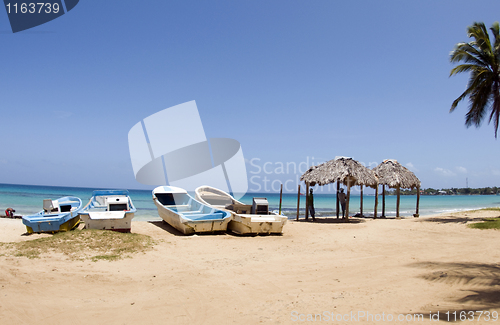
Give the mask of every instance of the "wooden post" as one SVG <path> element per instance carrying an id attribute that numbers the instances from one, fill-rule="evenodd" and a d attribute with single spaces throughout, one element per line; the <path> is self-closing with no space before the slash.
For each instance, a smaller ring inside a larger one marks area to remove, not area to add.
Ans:
<path id="1" fill-rule="evenodd" d="M 299 219 L 299 215 L 300 201 L 300 187 L 301 187 L 299 183 L 298 187 L 298 191 L 297 204 L 297 210 L 296 221 L 300 220 Z"/>
<path id="2" fill-rule="evenodd" d="M 339 203 L 339 199 L 338 195 L 340 188 L 340 182 L 341 181 L 337 180 L 337 185 L 336 202 L 336 215 L 338 220 L 339 216 L 339 210 L 340 208 Z"/>
<path id="3" fill-rule="evenodd" d="M 281 184 L 280 191 L 280 196 L 279 211 L 279 215 L 281 215 L 282 203 L 282 194 L 283 184 Z"/>
<path id="4" fill-rule="evenodd" d="M 346 205 L 345 218 L 348 222 L 349 220 L 349 212 L 350 194 L 350 189 L 351 185 L 350 184 L 350 179 L 348 175 L 347 182 L 347 192 Z"/>
<path id="5" fill-rule="evenodd" d="M 398 186 L 397 189 L 397 204 L 396 219 L 400 219 L 399 211 L 400 205 L 400 186 Z"/>
<path id="6" fill-rule="evenodd" d="M 305 220 L 308 220 L 309 212 L 308 210 L 309 206 L 309 199 L 308 201 L 309 193 L 309 183 L 306 183 L 306 207 L 305 216 Z"/>
<path id="7" fill-rule="evenodd" d="M 417 218 L 419 217 L 419 208 L 420 192 L 420 188 L 421 187 L 417 186 L 417 197 L 416 210 L 416 214 L 413 216 Z"/>
<path id="8" fill-rule="evenodd" d="M 385 186 L 386 185 L 382 184 L 382 192 L 383 196 L 382 207 L 382 213 L 381 217 L 384 218 L 385 218 Z"/>
<path id="9" fill-rule="evenodd" d="M 363 216 L 363 185 L 361 185 L 360 196 L 360 214 L 362 218 Z"/>
<path id="10" fill-rule="evenodd" d="M 379 188 L 378 183 L 375 189 L 375 198 L 374 215 L 374 219 L 378 218 L 377 217 L 378 200 L 378 186 Z"/>

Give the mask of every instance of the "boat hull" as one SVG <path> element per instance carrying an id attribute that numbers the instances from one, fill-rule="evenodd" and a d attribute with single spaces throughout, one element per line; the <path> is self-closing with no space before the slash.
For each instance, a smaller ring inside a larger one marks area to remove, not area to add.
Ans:
<path id="1" fill-rule="evenodd" d="M 77 228 L 81 221 L 79 215 L 61 224 L 54 222 L 50 222 L 42 221 L 35 223 L 34 222 L 30 223 L 30 226 L 26 225 L 27 231 L 28 234 L 35 233 L 43 233 L 41 232 L 53 233 L 61 231 L 69 231 Z"/>
<path id="2" fill-rule="evenodd" d="M 195 220 L 191 220 L 187 219 L 165 207 L 158 202 L 155 198 L 154 202 L 157 208 L 160 217 L 167 223 L 182 233 L 186 235 L 190 235 L 196 233 L 203 233 L 224 232 L 227 230 L 228 224 L 231 219 L 229 216 L 223 219 Z"/>
<path id="3" fill-rule="evenodd" d="M 80 216 L 82 220 L 85 224 L 84 229 L 91 229 L 110 230 L 120 232 L 131 232 L 132 219 L 134 218 L 134 213 L 112 212 L 94 212 L 87 214 L 81 214 Z"/>
<path id="4" fill-rule="evenodd" d="M 283 226 L 286 224 L 287 220 L 286 216 L 272 215 L 248 215 L 234 214 L 233 212 L 233 218 L 228 225 L 228 229 L 234 233 L 243 235 L 246 234 L 282 234 L 283 230 Z"/>

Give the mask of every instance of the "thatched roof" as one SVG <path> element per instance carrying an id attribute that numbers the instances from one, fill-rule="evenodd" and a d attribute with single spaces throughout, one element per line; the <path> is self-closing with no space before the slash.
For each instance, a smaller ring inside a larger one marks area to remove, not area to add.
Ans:
<path id="1" fill-rule="evenodd" d="M 331 183 L 339 181 L 347 186 L 349 182 L 351 186 L 356 185 L 364 185 L 374 187 L 378 185 L 378 180 L 373 171 L 367 168 L 352 158 L 340 157 L 319 165 L 310 167 L 301 177 L 300 180 L 310 184 L 312 186 L 317 184 L 322 186 Z"/>
<path id="2" fill-rule="evenodd" d="M 387 185 L 392 188 L 400 187 L 403 188 L 408 188 L 419 187 L 421 183 L 419 179 L 415 175 L 415 174 L 395 160 L 387 159 L 373 169 L 373 170 L 378 177 L 380 184 Z"/>

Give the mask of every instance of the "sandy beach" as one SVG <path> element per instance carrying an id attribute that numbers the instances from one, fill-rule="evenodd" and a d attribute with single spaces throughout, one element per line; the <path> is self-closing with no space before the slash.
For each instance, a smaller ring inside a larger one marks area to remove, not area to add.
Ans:
<path id="1" fill-rule="evenodd" d="M 47 254 L 38 259 L 0 255 L 0 319 L 3 324 L 289 324 L 315 321 L 319 323 L 386 323 L 436 323 L 428 319 L 453 320 L 453 311 L 459 320 L 460 311 L 478 311 L 499 312 L 500 292 L 499 231 L 470 229 L 465 225 L 488 216 L 499 216 L 494 210 L 448 214 L 399 220 L 352 219 L 351 223 L 338 223 L 336 218 L 320 219 L 315 223 L 291 221 L 286 225 L 282 236 L 237 237 L 229 234 L 215 235 L 182 236 L 169 226 L 160 222 L 133 222 L 132 232 L 151 235 L 157 242 L 153 250 L 116 261 L 73 261 L 60 254 Z M 26 236 L 20 219 L 0 219 L 0 242 L 12 242 L 36 239 L 48 234 Z M 478 322 L 479 313 L 475 313 L 474 323 L 494 324 L 493 319 L 485 321 L 485 313 Z M 414 320 L 422 313 L 423 321 Z"/>

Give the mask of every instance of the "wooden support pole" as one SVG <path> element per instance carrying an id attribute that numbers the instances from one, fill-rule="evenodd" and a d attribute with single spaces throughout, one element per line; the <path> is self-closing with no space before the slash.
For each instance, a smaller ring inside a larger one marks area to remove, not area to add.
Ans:
<path id="1" fill-rule="evenodd" d="M 300 201 L 300 183 L 298 186 L 298 190 L 297 205 L 297 210 L 296 221 L 300 220 L 299 219 L 299 215 Z"/>
<path id="2" fill-rule="evenodd" d="M 417 195 L 416 210 L 416 214 L 413 216 L 417 218 L 419 217 L 419 209 L 420 193 L 420 188 L 421 187 L 417 186 Z"/>
<path id="3" fill-rule="evenodd" d="M 397 189 L 397 204 L 396 219 L 400 219 L 399 211 L 400 205 L 400 186 L 398 186 Z"/>
<path id="4" fill-rule="evenodd" d="M 361 185 L 360 194 L 360 216 L 363 217 L 363 185 Z"/>
<path id="5" fill-rule="evenodd" d="M 340 182 L 341 181 L 337 180 L 337 184 L 336 201 L 336 215 L 338 220 L 339 216 L 339 210 L 340 208 L 339 203 L 339 199 L 338 194 L 340 190 Z"/>
<path id="6" fill-rule="evenodd" d="M 381 217 L 384 218 L 385 218 L 385 186 L 383 183 L 382 188 L 383 199 L 382 204 L 382 213 Z"/>
<path id="7" fill-rule="evenodd" d="M 345 218 L 348 222 L 349 220 L 349 212 L 350 194 L 350 190 L 351 186 L 350 184 L 350 180 L 348 177 L 347 184 L 347 190 L 346 205 Z"/>
<path id="8" fill-rule="evenodd" d="M 309 183 L 306 183 L 306 207 L 305 216 L 305 220 L 308 220 L 309 212 L 309 198 L 308 200 L 309 194 Z"/>
<path id="9" fill-rule="evenodd" d="M 375 189 L 375 198 L 374 215 L 374 219 L 378 218 L 377 217 L 378 200 L 378 187 L 379 189 L 378 183 Z"/>
<path id="10" fill-rule="evenodd" d="M 279 211 L 279 215 L 281 215 L 282 203 L 282 194 L 283 184 L 281 184 L 280 191 L 280 196 Z"/>

